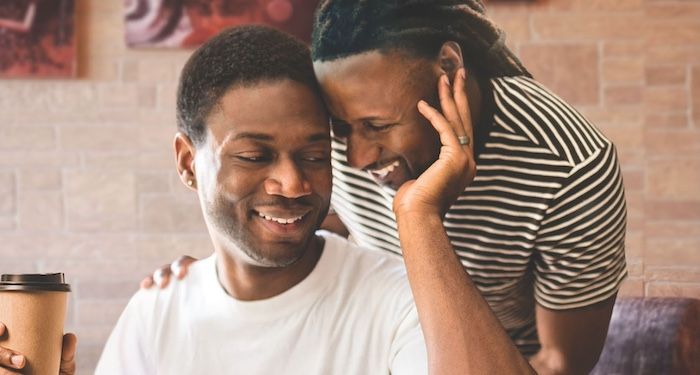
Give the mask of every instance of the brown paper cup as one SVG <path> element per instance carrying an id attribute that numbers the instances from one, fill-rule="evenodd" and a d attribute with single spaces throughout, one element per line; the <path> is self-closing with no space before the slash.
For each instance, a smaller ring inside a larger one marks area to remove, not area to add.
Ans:
<path id="1" fill-rule="evenodd" d="M 59 274 L 49 275 L 3 275 L 0 285 L 0 322 L 4 323 L 7 328 L 6 336 L 0 337 L 0 345 L 25 355 L 26 364 L 22 374 L 41 375 L 57 375 L 59 371 L 63 332 L 69 286 L 63 283 L 63 275 Z M 54 280 L 48 283 L 26 282 L 26 279 L 39 280 L 42 276 L 49 276 L 43 280 Z"/>

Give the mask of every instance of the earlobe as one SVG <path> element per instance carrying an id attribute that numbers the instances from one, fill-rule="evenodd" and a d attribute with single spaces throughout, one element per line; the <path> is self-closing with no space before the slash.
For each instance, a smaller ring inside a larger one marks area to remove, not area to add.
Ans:
<path id="1" fill-rule="evenodd" d="M 442 73 L 449 75 L 451 82 L 458 69 L 464 66 L 463 62 L 463 58 L 460 45 L 456 42 L 452 41 L 447 41 L 442 46 L 438 55 L 438 59 Z"/>
<path id="2" fill-rule="evenodd" d="M 194 160 L 196 149 L 188 136 L 179 132 L 175 136 L 174 145 L 176 160 L 176 167 L 181 180 L 187 187 L 194 189 L 196 188 L 196 182 L 195 165 Z"/>

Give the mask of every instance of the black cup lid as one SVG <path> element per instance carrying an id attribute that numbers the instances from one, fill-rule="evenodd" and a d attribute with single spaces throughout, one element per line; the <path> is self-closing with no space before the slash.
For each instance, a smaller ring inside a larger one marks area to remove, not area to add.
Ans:
<path id="1" fill-rule="evenodd" d="M 51 274 L 3 274 L 0 278 L 0 291 L 5 290 L 28 291 L 53 291 L 70 292 L 70 285 L 65 283 L 64 274 L 62 273 L 53 273 Z"/>

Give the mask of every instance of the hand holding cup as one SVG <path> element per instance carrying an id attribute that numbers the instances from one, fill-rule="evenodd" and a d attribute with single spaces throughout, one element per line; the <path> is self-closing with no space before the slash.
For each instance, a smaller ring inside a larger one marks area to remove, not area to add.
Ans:
<path id="1" fill-rule="evenodd" d="M 44 375 L 49 374 L 75 374 L 76 335 L 63 333 L 68 294 L 70 286 L 64 283 L 63 274 L 24 274 L 22 275 L 3 275 L 0 279 L 0 374 Z"/>

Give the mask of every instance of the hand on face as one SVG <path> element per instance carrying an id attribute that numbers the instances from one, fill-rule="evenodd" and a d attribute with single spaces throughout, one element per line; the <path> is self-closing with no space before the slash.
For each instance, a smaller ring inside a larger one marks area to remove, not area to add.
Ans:
<path id="1" fill-rule="evenodd" d="M 473 131 L 466 90 L 466 73 L 464 68 L 460 68 L 455 76 L 454 82 L 451 86 L 446 75 L 441 76 L 438 82 L 438 91 L 442 113 L 438 111 L 422 100 L 418 103 L 418 111 L 427 118 L 440 136 L 441 147 L 438 159 L 423 173 L 416 179 L 407 181 L 399 189 L 394 199 L 393 208 L 397 216 L 410 212 L 417 213 L 444 215 L 460 194 L 473 180 L 476 174 L 476 164 L 474 159 L 473 140 Z M 460 144 L 460 139 L 466 140 L 465 144 Z"/>

